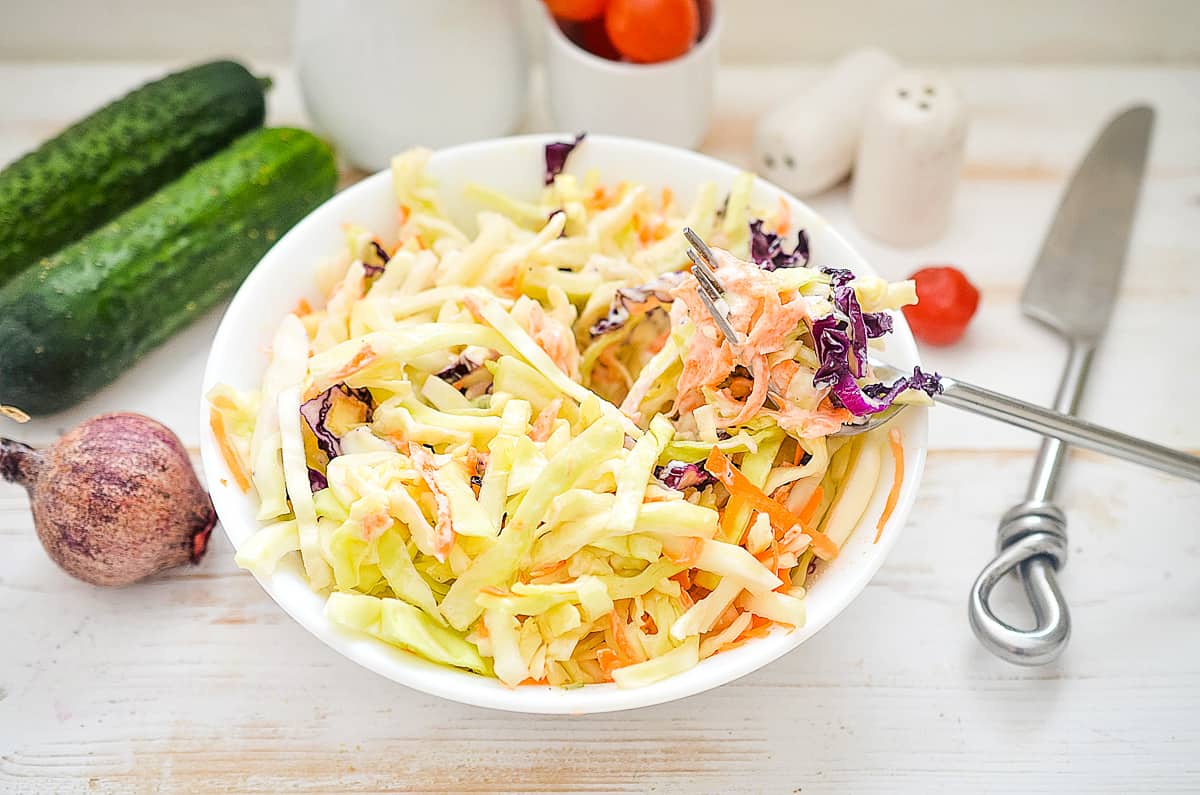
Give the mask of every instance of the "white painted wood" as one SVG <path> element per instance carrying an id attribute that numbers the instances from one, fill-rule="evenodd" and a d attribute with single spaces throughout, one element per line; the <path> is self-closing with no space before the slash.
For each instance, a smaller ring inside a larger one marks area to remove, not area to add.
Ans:
<path id="1" fill-rule="evenodd" d="M 721 57 L 728 63 L 828 62 L 850 49 L 868 44 L 885 47 L 907 62 L 938 63 L 961 60 L 1033 64 L 1128 62 L 1195 62 L 1200 59 L 1200 5 L 1192 0 L 1007 0 L 1001 3 L 985 0 L 720 0 L 726 17 Z M 234 52 L 250 57 L 282 59 L 290 55 L 294 0 L 209 0 L 201 5 L 187 0 L 37 0 L 8 0 L 0 6 L 0 59 L 65 60 L 85 59 L 172 58 L 199 59 Z M 524 0 L 527 21 L 538 11 L 539 0 Z M 539 37 L 530 37 L 535 49 L 540 49 Z"/>
<path id="2" fill-rule="evenodd" d="M 989 657 L 972 638 L 965 617 L 966 590 L 991 553 L 996 519 L 1023 494 L 1036 439 L 947 409 L 934 416 L 932 453 L 918 508 L 890 562 L 842 617 L 793 654 L 730 686 L 676 703 L 629 713 L 573 719 L 513 716 L 442 702 L 372 676 L 324 647 L 284 615 L 232 561 L 229 545 L 218 532 L 206 561 L 136 588 L 107 592 L 74 582 L 54 569 L 37 545 L 21 490 L 0 485 L 0 792 L 39 793 L 184 791 L 307 792 L 443 791 L 734 792 L 1132 791 L 1200 789 L 1199 544 L 1200 487 L 1089 454 L 1072 456 L 1060 494 L 1069 516 L 1072 558 L 1061 580 L 1074 612 L 1075 636 L 1065 658 L 1045 669 L 1017 669 Z M 1086 416 L 1178 446 L 1200 449 L 1200 430 L 1173 407 L 1200 394 L 1200 342 L 1187 333 L 1200 305 L 1200 148 L 1200 71 L 1153 69 L 961 69 L 952 70 L 974 111 L 965 178 L 947 238 L 909 253 L 864 241 L 849 219 L 844 186 L 813 202 L 893 279 L 929 262 L 962 265 L 983 291 L 982 311 L 962 345 L 926 354 L 931 364 L 966 379 L 1041 401 L 1050 398 L 1061 351 L 1052 337 L 1021 318 L 1015 301 L 1065 179 L 1107 115 L 1128 101 L 1145 98 L 1161 113 L 1126 285 L 1085 402 Z M 164 69 L 166 64 L 66 65 L 0 65 L 0 162 L 7 161 L 121 89 Z M 0 433 L 45 443 L 80 418 L 105 410 L 136 409 L 164 419 L 195 446 L 200 368 L 219 313 L 214 312 L 77 410 L 20 427 L 4 422 Z M 717 87 L 721 112 L 704 150 L 748 166 L 752 122 L 775 94 L 812 76 L 811 70 L 776 67 L 725 70 Z M 270 103 L 273 122 L 304 121 L 289 72 L 267 66 L 278 82 Z M 542 114 L 531 114 L 530 128 L 544 128 Z"/>

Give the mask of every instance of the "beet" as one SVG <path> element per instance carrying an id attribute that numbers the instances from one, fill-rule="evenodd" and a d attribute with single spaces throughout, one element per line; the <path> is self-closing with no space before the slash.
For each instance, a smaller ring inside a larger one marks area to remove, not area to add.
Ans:
<path id="1" fill-rule="evenodd" d="M 8 439 L 0 439 L 0 477 L 24 486 L 29 493 L 36 531 L 49 556 L 70 575 L 98 586 L 126 586 L 165 569 L 201 560 L 217 516 L 209 498 L 199 482 L 182 443 L 172 431 L 155 420 L 138 414 L 120 413 L 99 416 L 82 423 L 42 451 Z"/>

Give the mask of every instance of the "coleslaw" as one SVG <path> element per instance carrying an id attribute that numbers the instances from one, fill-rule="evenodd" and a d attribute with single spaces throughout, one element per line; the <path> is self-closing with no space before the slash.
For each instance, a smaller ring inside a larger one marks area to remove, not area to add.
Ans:
<path id="1" fill-rule="evenodd" d="M 296 556 L 331 620 L 439 663 L 517 684 L 645 686 L 778 628 L 804 625 L 806 589 L 822 561 L 832 560 L 862 518 L 888 455 L 897 456 L 890 511 L 903 469 L 897 431 L 834 437 L 837 430 L 895 402 L 922 403 L 937 389 L 937 378 L 920 372 L 892 384 L 875 383 L 866 355 L 870 341 L 891 330 L 890 311 L 916 301 L 913 285 L 810 267 L 807 236 L 792 226 L 787 207 L 751 207 L 752 174 L 738 176 L 725 197 L 710 183 L 684 209 L 670 190 L 563 173 L 563 162 L 581 140 L 547 148 L 546 186 L 535 203 L 470 184 L 466 193 L 483 208 L 470 233 L 446 217 L 426 168 L 428 150 L 410 150 L 392 161 L 398 222 L 390 230 L 345 226 L 346 250 L 316 270 L 325 305 L 301 304 L 278 325 L 260 387 L 247 392 L 222 384 L 209 393 L 211 428 L 236 483 L 258 495 L 260 529 L 237 553 L 238 564 L 265 578 L 288 556 Z M 736 348 L 723 338 L 698 298 L 682 227 L 693 227 L 715 247 L 730 320 L 743 339 Z"/>

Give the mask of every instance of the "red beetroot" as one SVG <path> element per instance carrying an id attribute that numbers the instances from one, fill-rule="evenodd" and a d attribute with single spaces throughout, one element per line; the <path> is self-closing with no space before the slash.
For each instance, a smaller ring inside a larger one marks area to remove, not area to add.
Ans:
<path id="1" fill-rule="evenodd" d="M 171 567 L 200 561 L 217 518 L 211 502 L 197 478 L 179 437 L 161 423 L 139 414 L 119 413 L 99 416 L 80 424 L 48 448 L 37 450 L 15 441 L 0 438 L 0 477 L 24 486 L 29 493 L 36 531 L 49 556 L 68 573 L 93 585 L 125 586 Z"/>

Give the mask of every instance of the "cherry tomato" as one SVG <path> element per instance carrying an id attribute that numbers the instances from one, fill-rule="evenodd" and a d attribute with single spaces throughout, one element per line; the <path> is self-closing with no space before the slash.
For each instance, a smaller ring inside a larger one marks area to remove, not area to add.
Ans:
<path id="1" fill-rule="evenodd" d="M 960 339 L 978 306 L 980 294 L 961 271 L 951 266 L 931 266 L 916 271 L 910 278 L 915 280 L 918 304 L 902 308 L 905 316 L 916 337 L 924 342 L 934 345 L 949 345 Z"/>
<path id="2" fill-rule="evenodd" d="M 578 32 L 574 40 L 584 49 L 596 56 L 611 60 L 619 61 L 621 56 L 608 36 L 603 19 L 596 19 L 579 25 Z"/>
<path id="3" fill-rule="evenodd" d="M 546 4 L 553 16 L 560 19 L 576 21 L 587 21 L 601 17 L 604 13 L 608 0 L 546 0 Z"/>
<path id="4" fill-rule="evenodd" d="M 686 53 L 696 41 L 700 27 L 699 9 L 695 0 L 610 0 L 605 17 L 606 28 L 613 45 L 629 60 L 642 63 L 653 63 L 670 60 Z"/>

